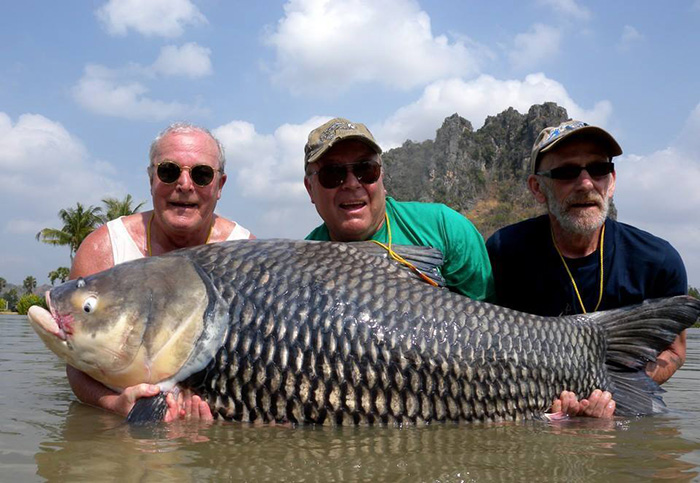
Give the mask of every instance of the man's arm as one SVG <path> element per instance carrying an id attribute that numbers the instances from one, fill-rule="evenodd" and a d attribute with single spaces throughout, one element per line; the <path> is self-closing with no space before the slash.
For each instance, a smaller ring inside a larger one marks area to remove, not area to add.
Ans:
<path id="1" fill-rule="evenodd" d="M 121 396 L 86 374 L 68 365 L 66 371 L 71 388 L 79 400 L 87 404 L 109 410 L 123 415 L 127 415 L 136 398 L 132 398 L 130 405 L 125 391 Z M 110 268 L 114 265 L 111 243 L 107 227 L 103 225 L 88 236 L 81 244 L 73 261 L 69 277 L 71 279 L 88 276 Z"/>
<path id="2" fill-rule="evenodd" d="M 665 350 L 659 354 L 656 361 L 648 363 L 646 369 L 647 374 L 658 384 L 663 384 L 684 364 L 686 357 L 686 331 L 684 330 L 679 334 L 671 345 Z"/>
<path id="3" fill-rule="evenodd" d="M 88 375 L 71 366 L 67 365 L 66 370 L 68 380 L 72 390 L 78 399 L 86 404 L 111 411 L 126 417 L 138 398 L 156 396 L 160 391 L 157 385 L 141 384 L 126 388 L 123 392 L 118 393 L 108 388 Z M 113 267 L 114 265 L 111 243 L 107 227 L 103 225 L 88 236 L 80 246 L 73 261 L 69 278 L 85 277 Z M 212 416 L 209 406 L 197 396 L 187 395 L 183 398 L 183 394 L 177 399 L 167 396 L 168 412 L 165 417 L 166 422 L 183 417 L 190 419 L 200 419 L 211 420 Z"/>

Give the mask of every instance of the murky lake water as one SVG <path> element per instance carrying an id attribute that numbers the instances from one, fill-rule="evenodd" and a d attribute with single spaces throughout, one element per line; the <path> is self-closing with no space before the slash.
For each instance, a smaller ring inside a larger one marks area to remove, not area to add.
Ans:
<path id="1" fill-rule="evenodd" d="M 610 422 L 581 419 L 560 423 L 532 422 L 482 425 L 437 425 L 421 428 L 313 428 L 249 427 L 231 423 L 195 424 L 179 422 L 154 430 L 134 431 L 124 424 L 121 418 L 76 402 L 66 380 L 64 366 L 41 342 L 22 316 L 0 315 L 0 481 L 303 481 L 616 481 L 639 481 L 658 479 L 700 482 L 700 329 L 689 330 L 687 363 L 665 386 L 665 400 L 672 411 L 662 416 Z"/>

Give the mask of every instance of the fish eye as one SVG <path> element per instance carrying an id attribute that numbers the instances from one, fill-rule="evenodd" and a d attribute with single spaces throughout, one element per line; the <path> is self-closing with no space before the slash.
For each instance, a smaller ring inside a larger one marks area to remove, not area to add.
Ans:
<path id="1" fill-rule="evenodd" d="M 78 278 L 77 281 L 76 286 L 77 284 L 77 288 L 84 288 L 85 286 L 85 280 L 81 277 L 82 278 Z"/>
<path id="2" fill-rule="evenodd" d="M 97 305 L 97 297 L 93 295 L 85 299 L 83 303 L 83 308 L 84 312 L 89 313 L 93 312 L 96 309 Z"/>

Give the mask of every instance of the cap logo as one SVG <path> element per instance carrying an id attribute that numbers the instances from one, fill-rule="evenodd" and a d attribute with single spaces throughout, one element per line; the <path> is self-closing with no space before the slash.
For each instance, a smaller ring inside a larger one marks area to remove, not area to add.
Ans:
<path id="1" fill-rule="evenodd" d="M 569 123 L 558 126 L 550 131 L 547 137 L 540 142 L 539 145 L 540 148 L 547 145 L 552 141 L 567 132 L 575 130 L 584 127 L 588 126 L 588 124 L 581 121 L 576 121 L 578 122 Z"/>
<path id="2" fill-rule="evenodd" d="M 345 130 L 355 130 L 356 126 L 351 123 L 336 121 L 325 129 L 321 134 L 319 138 L 321 142 L 325 142 L 330 140 L 336 137 L 338 131 Z"/>

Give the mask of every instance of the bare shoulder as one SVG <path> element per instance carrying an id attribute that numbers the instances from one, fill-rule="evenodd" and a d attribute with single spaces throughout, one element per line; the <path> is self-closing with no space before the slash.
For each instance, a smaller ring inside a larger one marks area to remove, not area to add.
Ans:
<path id="1" fill-rule="evenodd" d="M 147 211 L 125 216 L 121 218 L 123 224 L 129 234 L 136 244 L 140 246 L 145 245 L 146 239 L 146 233 L 147 227 L 152 211 Z"/>
<path id="2" fill-rule="evenodd" d="M 233 221 L 218 215 L 216 215 L 215 223 L 210 239 L 216 242 L 223 241 L 227 240 L 232 231 L 237 227 L 237 223 Z M 252 233 L 249 236 L 250 239 L 254 239 L 255 237 Z"/>
<path id="3" fill-rule="evenodd" d="M 108 230 L 106 225 L 102 225 L 85 238 L 81 244 L 73 260 L 69 278 L 74 279 L 80 277 L 85 277 L 112 267 L 114 265 L 112 251 L 112 247 Z"/>

